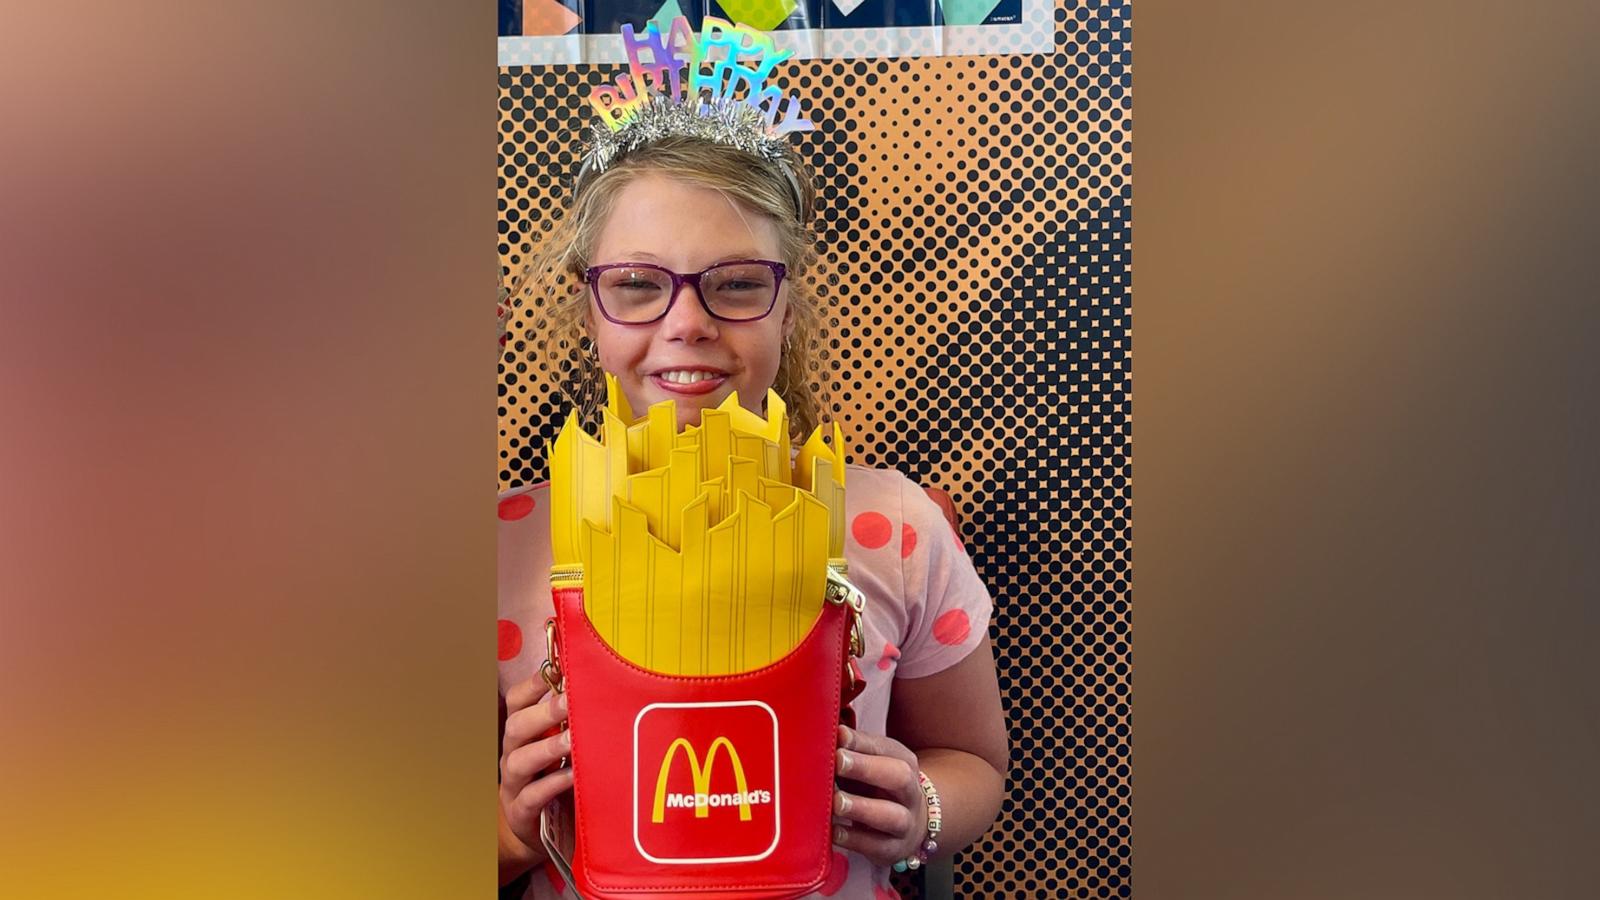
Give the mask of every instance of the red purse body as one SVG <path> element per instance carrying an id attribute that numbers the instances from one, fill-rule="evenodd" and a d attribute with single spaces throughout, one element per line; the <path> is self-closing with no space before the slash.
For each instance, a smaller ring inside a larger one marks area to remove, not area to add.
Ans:
<path id="1" fill-rule="evenodd" d="M 648 671 L 621 657 L 600 638 L 584 613 L 581 586 L 554 588 L 558 644 L 550 649 L 567 696 L 574 774 L 574 848 L 565 871 L 585 898 L 793 898 L 818 890 L 830 872 L 836 733 L 842 709 L 860 688 L 852 657 L 852 603 L 826 602 L 809 633 L 792 652 L 763 668 L 727 676 L 677 676 Z"/>

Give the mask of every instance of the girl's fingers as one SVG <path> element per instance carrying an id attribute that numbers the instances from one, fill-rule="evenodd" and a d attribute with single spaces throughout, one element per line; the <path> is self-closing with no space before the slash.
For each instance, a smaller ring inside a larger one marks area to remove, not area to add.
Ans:
<path id="1" fill-rule="evenodd" d="M 504 756 L 502 762 L 502 787 L 510 794 L 520 793 L 524 786 L 536 779 L 538 775 L 553 766 L 570 753 L 570 732 L 564 731 L 557 735 L 527 744 L 511 751 Z"/>
<path id="2" fill-rule="evenodd" d="M 513 686 L 506 692 L 506 701 L 508 713 L 527 707 L 539 701 L 550 689 L 540 676 L 536 675 L 529 679 Z"/>
<path id="3" fill-rule="evenodd" d="M 836 823 L 834 827 L 833 843 L 840 848 L 857 852 L 879 865 L 888 866 L 901 859 L 902 855 L 897 852 L 903 840 L 897 841 L 873 830 L 854 825 Z"/>
<path id="4" fill-rule="evenodd" d="M 913 778 L 919 762 L 914 752 L 898 741 L 885 735 L 876 735 L 860 731 L 841 725 L 838 732 L 838 746 L 864 756 L 888 757 L 904 761 L 913 773 Z"/>
<path id="5" fill-rule="evenodd" d="M 567 718 L 567 699 L 565 694 L 557 694 L 546 698 L 544 702 L 523 708 L 512 713 L 507 717 L 502 747 L 502 752 L 507 753 L 540 737 Z"/>
<path id="6" fill-rule="evenodd" d="M 571 789 L 573 781 L 572 770 L 569 766 L 532 781 L 515 794 L 507 808 L 507 817 L 514 825 L 526 823 L 530 827 L 544 807 L 563 792 Z M 517 831 L 520 838 L 523 831 Z"/>
<path id="7" fill-rule="evenodd" d="M 916 824 L 913 812 L 897 801 L 866 797 L 836 789 L 834 801 L 834 815 L 856 825 L 870 828 L 897 842 L 903 842 Z"/>
<path id="8" fill-rule="evenodd" d="M 912 790 L 918 790 L 916 773 L 912 766 L 904 760 L 896 757 L 875 755 L 842 748 L 836 751 L 836 770 L 838 776 L 878 788 L 896 797 L 909 797 Z"/>

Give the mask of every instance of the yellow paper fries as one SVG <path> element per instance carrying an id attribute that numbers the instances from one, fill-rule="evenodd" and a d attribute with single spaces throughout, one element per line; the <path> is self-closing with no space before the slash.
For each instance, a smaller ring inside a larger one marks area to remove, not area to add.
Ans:
<path id="1" fill-rule="evenodd" d="M 844 465 L 840 430 L 834 426 L 832 446 L 822 440 L 820 429 L 792 454 L 785 406 L 775 393 L 769 393 L 766 418 L 739 407 L 737 395 L 703 414 L 701 424 L 677 431 L 674 403 L 655 404 L 637 421 L 609 375 L 610 402 L 603 415 L 602 442 L 592 438 L 570 417 L 550 451 L 552 540 L 555 567 L 568 572 L 581 566 L 586 613 L 603 639 L 627 659 L 652 670 L 671 674 L 712 675 L 748 671 L 784 656 L 804 637 L 822 607 L 829 560 L 842 556 L 844 531 Z"/>

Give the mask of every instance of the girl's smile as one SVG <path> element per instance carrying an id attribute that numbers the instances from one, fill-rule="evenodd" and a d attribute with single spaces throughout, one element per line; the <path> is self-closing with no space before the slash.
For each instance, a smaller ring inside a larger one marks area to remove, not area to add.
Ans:
<path id="1" fill-rule="evenodd" d="M 729 376 L 726 372 L 706 367 L 688 366 L 679 368 L 667 369 L 649 376 L 660 390 L 672 394 L 687 396 L 698 396 L 714 392 L 726 382 Z"/>

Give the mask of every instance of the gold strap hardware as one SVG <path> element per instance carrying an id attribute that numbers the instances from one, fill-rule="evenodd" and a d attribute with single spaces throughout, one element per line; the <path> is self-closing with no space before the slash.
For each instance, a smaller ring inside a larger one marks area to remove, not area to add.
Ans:
<path id="1" fill-rule="evenodd" d="M 560 664 L 559 641 L 554 618 L 546 621 L 546 636 L 547 650 L 546 659 L 540 668 L 540 676 L 553 691 L 560 693 L 564 691 L 564 674 Z M 583 566 L 580 564 L 552 566 L 549 581 L 552 589 L 579 587 L 583 586 Z"/>
<path id="2" fill-rule="evenodd" d="M 564 689 L 564 674 L 561 668 L 559 654 L 559 642 L 556 623 L 553 618 L 546 621 L 546 627 L 547 656 L 540 668 L 540 676 L 550 688 L 557 693 L 562 693 Z"/>
<path id="3" fill-rule="evenodd" d="M 836 605 L 849 605 L 851 612 L 850 652 L 851 658 L 860 658 L 864 652 L 863 617 L 866 603 L 864 594 L 850 582 L 846 576 L 848 568 L 847 563 L 842 559 L 831 559 L 828 564 L 826 591 L 826 600 Z"/>

